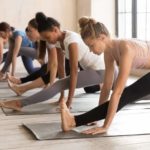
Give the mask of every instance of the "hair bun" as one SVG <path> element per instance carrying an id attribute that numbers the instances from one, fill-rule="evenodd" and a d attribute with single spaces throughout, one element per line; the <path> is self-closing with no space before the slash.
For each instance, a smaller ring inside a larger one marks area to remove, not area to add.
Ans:
<path id="1" fill-rule="evenodd" d="M 45 22 L 46 22 L 47 18 L 47 17 L 44 13 L 40 12 L 38 12 L 37 14 L 36 12 L 36 17 L 35 17 L 38 24 Z"/>
<path id="2" fill-rule="evenodd" d="M 86 25 L 91 24 L 95 24 L 97 22 L 93 19 L 88 17 L 83 17 L 81 18 L 80 18 L 78 22 L 79 22 L 79 25 L 81 29 L 85 27 Z"/>

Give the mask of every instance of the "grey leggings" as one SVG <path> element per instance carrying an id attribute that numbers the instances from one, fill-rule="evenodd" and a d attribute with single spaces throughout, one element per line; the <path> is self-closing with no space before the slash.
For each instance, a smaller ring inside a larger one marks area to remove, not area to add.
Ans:
<path id="1" fill-rule="evenodd" d="M 29 47 L 21 47 L 19 52 L 18 56 L 24 56 L 29 57 L 33 59 L 37 58 L 37 50 L 33 48 Z M 8 71 L 9 67 L 12 62 L 13 49 L 9 49 L 5 62 L 3 67 L 1 71 L 2 73 L 6 73 L 4 72 Z"/>
<path id="2" fill-rule="evenodd" d="M 61 92 L 63 90 L 69 89 L 70 78 L 69 76 L 67 77 L 59 80 L 55 82 L 52 86 L 45 89 L 33 95 L 26 98 L 21 99 L 21 103 L 22 107 L 33 104 L 45 101 L 51 98 L 56 95 L 56 94 Z M 76 88 L 80 88 L 85 87 L 92 85 L 95 85 L 103 82 L 104 76 L 104 70 L 97 70 L 99 71 L 91 70 L 83 70 L 85 71 L 80 71 L 78 74 L 77 84 Z"/>

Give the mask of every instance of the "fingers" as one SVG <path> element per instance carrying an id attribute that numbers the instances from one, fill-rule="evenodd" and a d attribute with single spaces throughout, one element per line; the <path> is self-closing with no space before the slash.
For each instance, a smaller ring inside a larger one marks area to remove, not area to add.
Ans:
<path id="1" fill-rule="evenodd" d="M 84 134 L 92 134 L 93 135 L 105 133 L 106 131 L 104 128 L 96 127 L 95 128 L 89 129 L 85 131 L 81 132 Z"/>

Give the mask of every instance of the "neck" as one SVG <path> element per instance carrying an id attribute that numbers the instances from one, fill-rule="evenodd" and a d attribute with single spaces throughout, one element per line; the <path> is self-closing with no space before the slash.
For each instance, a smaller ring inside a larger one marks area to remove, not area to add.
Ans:
<path id="1" fill-rule="evenodd" d="M 105 51 L 111 50 L 115 48 L 115 41 L 111 39 L 108 39 L 106 42 L 106 47 Z"/>

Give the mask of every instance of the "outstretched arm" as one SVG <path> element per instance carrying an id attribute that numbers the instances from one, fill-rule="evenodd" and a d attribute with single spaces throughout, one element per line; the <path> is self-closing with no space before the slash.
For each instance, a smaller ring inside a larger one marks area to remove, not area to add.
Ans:
<path id="1" fill-rule="evenodd" d="M 123 43 L 120 44 L 120 48 L 122 49 L 121 54 L 121 56 L 119 64 L 119 74 L 115 85 L 114 88 L 113 92 L 111 96 L 108 109 L 106 118 L 103 126 L 102 127 L 98 127 L 84 132 L 84 133 L 89 134 L 95 134 L 102 133 L 106 132 L 110 125 L 116 113 L 118 106 L 119 100 L 125 86 L 125 84 L 129 75 L 131 68 L 134 55 L 134 53 L 127 44 L 123 42 Z M 108 63 L 107 60 L 105 61 L 106 65 Z"/>
<path id="2" fill-rule="evenodd" d="M 74 95 L 75 88 L 76 88 L 78 73 L 78 47 L 77 43 L 71 43 L 69 46 L 69 58 L 70 62 L 69 60 L 70 64 L 70 79 L 69 92 L 68 96 L 67 103 L 68 108 L 70 108 L 72 103 L 72 99 Z"/>
<path id="3" fill-rule="evenodd" d="M 48 69 L 50 72 L 50 84 L 51 86 L 54 82 L 56 78 L 58 64 L 57 61 L 57 51 L 55 47 L 53 48 L 48 50 Z"/>
<path id="4" fill-rule="evenodd" d="M 63 52 L 61 48 L 57 48 L 57 53 L 58 67 L 58 72 L 59 78 L 64 78 L 66 76 L 65 73 L 65 57 Z M 61 96 L 60 94 L 59 102 L 61 102 L 64 98 L 64 91 L 61 91 Z"/>
<path id="5" fill-rule="evenodd" d="M 21 36 L 17 36 L 15 39 L 14 49 L 13 50 L 12 63 L 12 75 L 14 76 L 15 71 L 16 67 L 16 63 L 18 54 L 21 46 L 22 41 L 22 37 Z"/>

